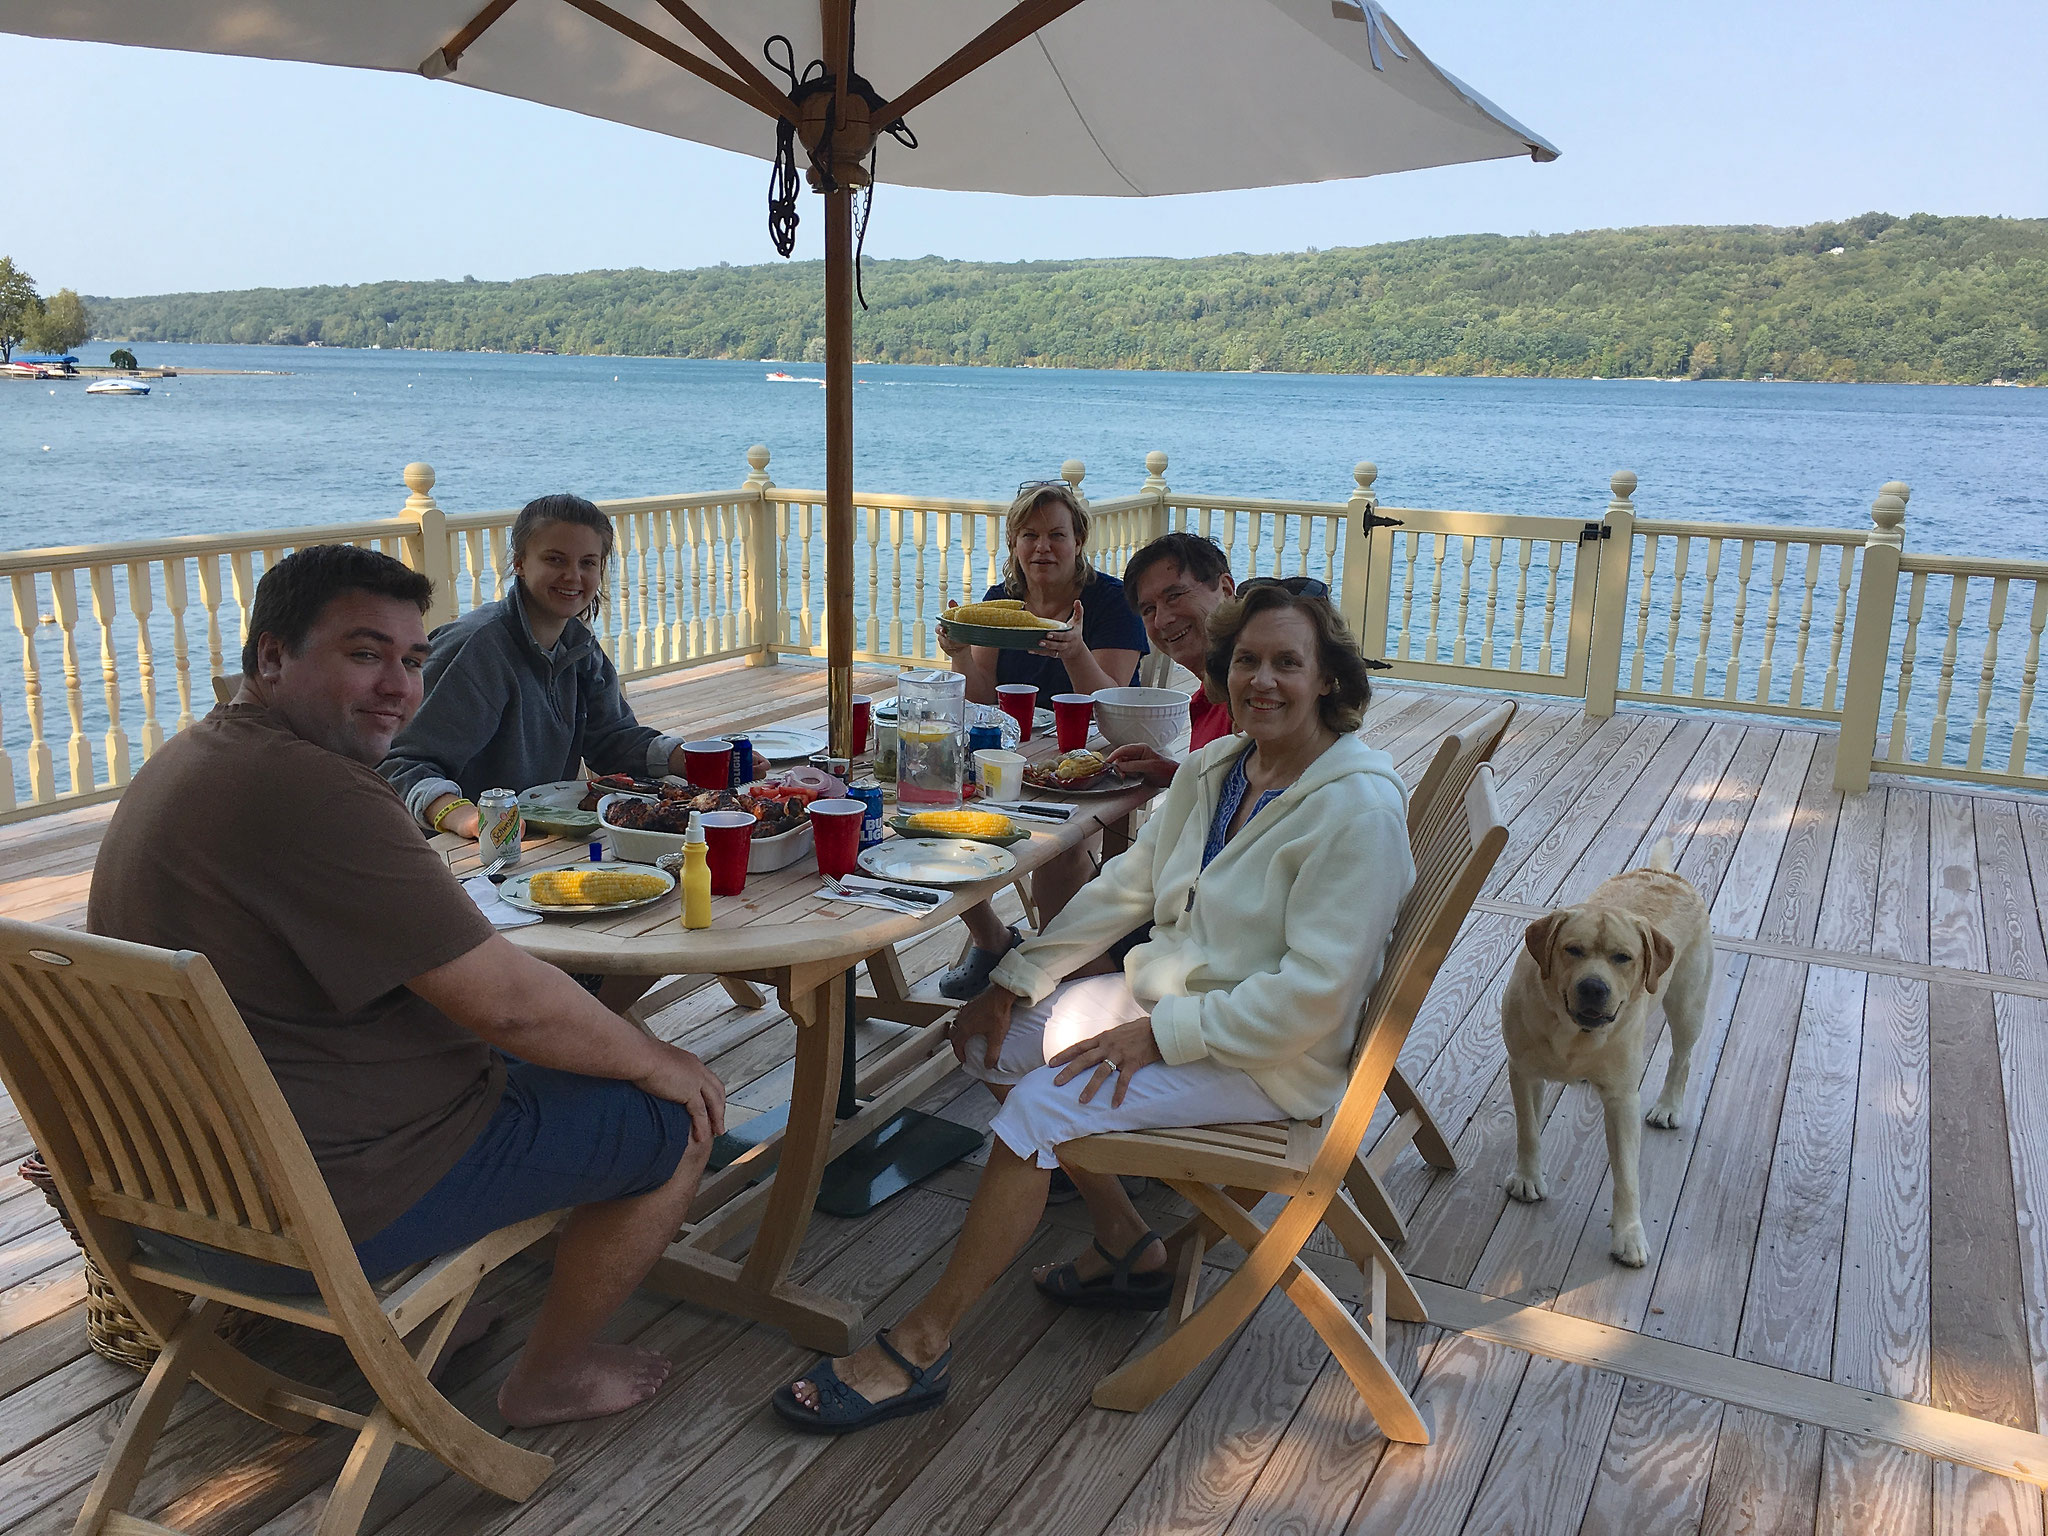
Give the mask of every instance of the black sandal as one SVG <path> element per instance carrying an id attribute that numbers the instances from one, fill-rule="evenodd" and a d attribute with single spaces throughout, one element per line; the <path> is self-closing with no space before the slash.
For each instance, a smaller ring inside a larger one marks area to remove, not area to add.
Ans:
<path id="1" fill-rule="evenodd" d="M 876 1334 L 875 1344 L 909 1376 L 910 1385 L 903 1393 L 873 1403 L 838 1378 L 832 1358 L 827 1357 L 798 1379 L 811 1381 L 818 1392 L 818 1407 L 810 1408 L 794 1395 L 794 1382 L 779 1387 L 770 1399 L 775 1412 L 792 1426 L 807 1433 L 839 1435 L 863 1429 L 892 1418 L 927 1411 L 942 1405 L 949 1388 L 950 1347 L 927 1367 L 916 1367 L 890 1343 L 885 1332 Z"/>
<path id="2" fill-rule="evenodd" d="M 1169 1305 L 1174 1287 L 1173 1277 L 1167 1268 L 1134 1274 L 1131 1265 L 1152 1242 L 1164 1240 L 1155 1231 L 1147 1230 L 1122 1256 L 1114 1255 L 1097 1239 L 1092 1246 L 1111 1267 L 1108 1273 L 1083 1281 L 1074 1262 L 1063 1263 L 1034 1281 L 1040 1293 L 1065 1305 L 1109 1310 L 1158 1311 Z"/>

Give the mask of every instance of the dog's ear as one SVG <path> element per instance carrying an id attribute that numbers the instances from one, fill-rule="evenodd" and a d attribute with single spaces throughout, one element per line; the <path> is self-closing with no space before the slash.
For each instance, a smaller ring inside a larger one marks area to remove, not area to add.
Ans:
<path id="1" fill-rule="evenodd" d="M 1674 959 L 1675 951 L 1672 941 L 1658 929 L 1639 917 L 1637 923 L 1643 942 L 1644 969 L 1643 978 L 1645 991 L 1654 994 Z"/>
<path id="2" fill-rule="evenodd" d="M 1531 922 L 1525 933 L 1525 946 L 1537 964 L 1541 974 L 1547 978 L 1552 968 L 1552 957 L 1557 933 L 1567 920 L 1568 912 L 1560 909 Z"/>

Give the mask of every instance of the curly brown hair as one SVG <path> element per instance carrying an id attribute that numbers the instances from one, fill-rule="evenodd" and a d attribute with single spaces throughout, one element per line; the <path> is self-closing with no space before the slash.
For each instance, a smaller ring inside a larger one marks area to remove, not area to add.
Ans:
<path id="1" fill-rule="evenodd" d="M 1205 680 L 1210 697 L 1227 701 L 1230 664 L 1237 639 L 1245 624 L 1260 613 L 1289 610 L 1304 614 L 1316 634 L 1317 667 L 1331 684 L 1331 691 L 1318 699 L 1319 716 L 1325 727 L 1341 735 L 1353 734 L 1362 726 L 1370 696 L 1370 668 L 1347 624 L 1327 596 L 1288 592 L 1282 585 L 1263 582 L 1240 589 L 1238 596 L 1224 601 L 1213 610 L 1208 620 Z"/>

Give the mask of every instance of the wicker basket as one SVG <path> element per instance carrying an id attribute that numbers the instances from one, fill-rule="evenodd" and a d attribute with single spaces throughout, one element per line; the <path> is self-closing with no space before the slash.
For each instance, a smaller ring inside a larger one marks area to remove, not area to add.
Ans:
<path id="1" fill-rule="evenodd" d="M 89 1346 L 104 1358 L 140 1371 L 149 1371 L 161 1350 L 147 1328 L 131 1314 L 88 1253 L 85 1257 L 87 1333 Z M 75 1242 L 78 1234 L 62 1202 L 52 1176 L 39 1154 L 32 1154 L 20 1164 L 19 1174 L 43 1194 Z M 230 1307 L 224 1312 L 216 1333 L 226 1341 L 235 1342 L 247 1337 L 262 1320 L 261 1315 Z"/>

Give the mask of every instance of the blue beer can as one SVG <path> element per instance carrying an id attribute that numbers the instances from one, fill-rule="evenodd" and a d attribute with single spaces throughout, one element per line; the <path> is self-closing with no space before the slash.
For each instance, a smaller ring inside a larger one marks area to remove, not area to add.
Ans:
<path id="1" fill-rule="evenodd" d="M 749 738 L 740 734 L 726 738 L 732 743 L 732 787 L 738 788 L 754 781 L 755 775 L 753 746 Z"/>
<path id="2" fill-rule="evenodd" d="M 996 724 L 971 726 L 968 735 L 968 749 L 970 761 L 974 752 L 985 750 L 1000 750 L 1003 746 L 1001 728 Z"/>
<path id="3" fill-rule="evenodd" d="M 862 801 L 867 808 L 862 821 L 860 847 L 864 849 L 882 843 L 884 828 L 884 803 L 882 786 L 878 780 L 869 778 L 849 784 L 847 791 L 848 797 Z"/>

